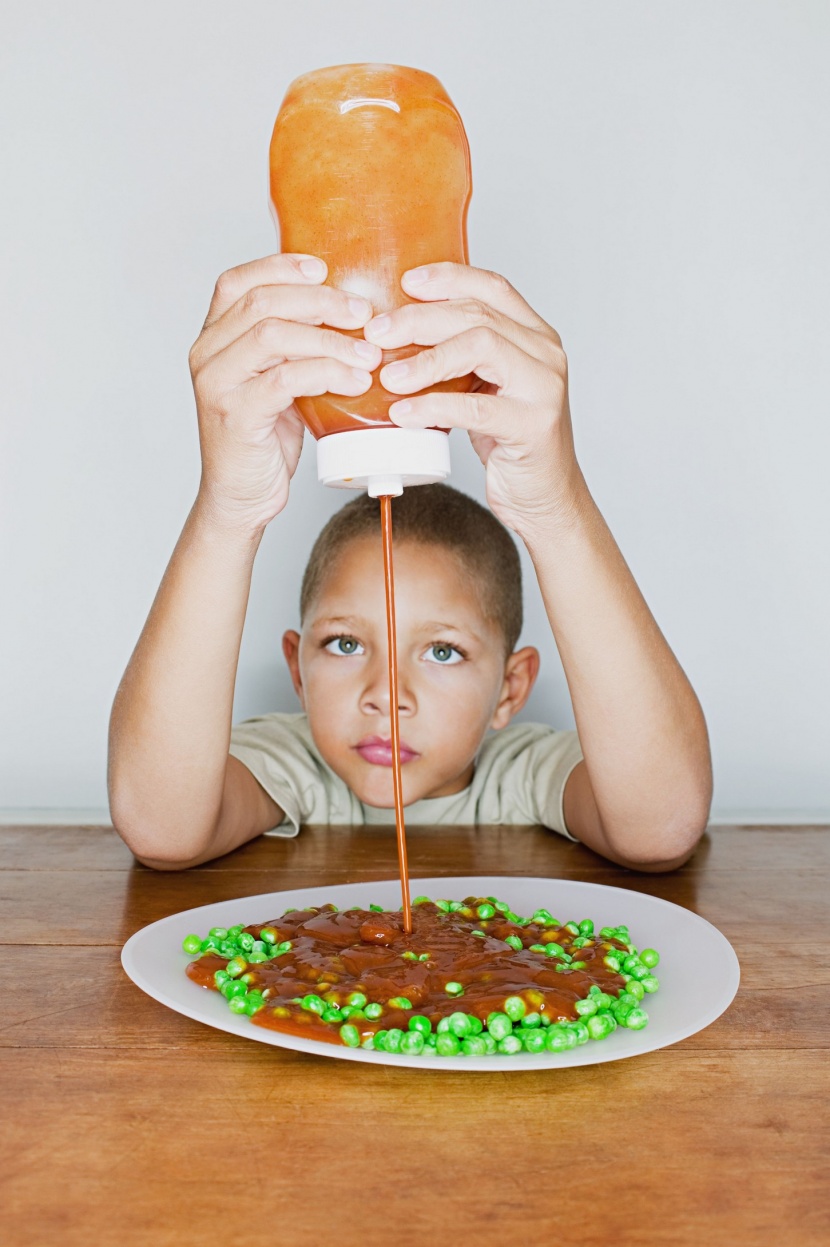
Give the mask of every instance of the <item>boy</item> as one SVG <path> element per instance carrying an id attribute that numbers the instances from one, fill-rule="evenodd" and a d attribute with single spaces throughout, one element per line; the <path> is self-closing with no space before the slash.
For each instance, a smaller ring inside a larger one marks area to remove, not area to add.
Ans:
<path id="1" fill-rule="evenodd" d="M 231 729 L 233 689 L 253 560 L 265 526 L 284 509 L 303 438 L 293 399 L 300 395 L 363 393 L 386 348 L 415 344 L 428 349 L 380 371 L 383 387 L 402 396 L 389 413 L 402 427 L 464 427 L 485 466 L 488 506 L 529 549 L 571 691 L 578 733 L 508 723 L 527 700 L 539 667 L 532 647 L 513 652 L 520 625 L 520 585 L 512 542 L 485 510 L 445 487 L 412 489 L 394 503 L 403 783 L 410 822 L 544 822 L 626 868 L 667 871 L 687 861 L 706 825 L 711 797 L 711 767 L 705 722 L 694 692 L 665 642 L 589 493 L 573 452 L 565 362 L 559 338 L 503 277 L 466 266 L 441 262 L 405 273 L 401 285 L 414 302 L 377 318 L 367 301 L 324 285 L 327 267 L 316 257 L 280 254 L 232 269 L 219 278 L 204 328 L 190 354 L 204 467 L 198 495 L 115 700 L 111 725 L 109 782 L 113 823 L 140 861 L 160 869 L 178 869 L 209 860 L 286 821 L 291 835 L 299 822 L 393 821 L 390 733 L 379 537 L 372 531 L 374 502 L 358 498 L 324 529 L 304 579 L 302 633 L 287 632 L 282 646 L 307 716 L 274 715 Z M 475 372 L 477 389 L 469 394 L 419 394 L 429 384 Z M 363 328 L 363 339 L 336 332 Z"/>

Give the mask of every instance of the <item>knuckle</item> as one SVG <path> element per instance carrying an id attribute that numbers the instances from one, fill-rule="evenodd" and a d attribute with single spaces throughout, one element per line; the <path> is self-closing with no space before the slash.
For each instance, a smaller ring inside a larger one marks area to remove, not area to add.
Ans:
<path id="1" fill-rule="evenodd" d="M 278 335 L 278 327 L 280 322 L 273 318 L 267 317 L 257 321 L 253 327 L 252 333 L 255 341 L 265 346 L 275 346 Z"/>
<path id="2" fill-rule="evenodd" d="M 501 274 L 494 271 L 488 270 L 488 276 L 493 285 L 501 292 L 505 294 L 514 293 L 514 288 L 511 282 Z"/>
<path id="3" fill-rule="evenodd" d="M 340 358 L 346 355 L 351 356 L 351 341 L 345 338 L 344 335 L 332 329 L 321 329 L 322 339 L 322 348 L 327 356 L 336 358 Z"/>
<path id="4" fill-rule="evenodd" d="M 216 281 L 214 295 L 220 302 L 235 301 L 238 280 L 234 269 L 230 269 L 222 273 Z"/>
<path id="5" fill-rule="evenodd" d="M 243 311 L 250 314 L 258 319 L 263 318 L 269 310 L 269 300 L 263 287 L 253 287 L 247 291 L 243 297 Z"/>
<path id="6" fill-rule="evenodd" d="M 491 323 L 494 317 L 492 308 L 481 300 L 473 298 L 461 300 L 460 310 L 465 320 L 474 326 Z"/>
<path id="7" fill-rule="evenodd" d="M 471 344 L 476 351 L 491 354 L 499 347 L 501 339 L 497 332 L 490 326 L 480 325 L 469 331 Z"/>

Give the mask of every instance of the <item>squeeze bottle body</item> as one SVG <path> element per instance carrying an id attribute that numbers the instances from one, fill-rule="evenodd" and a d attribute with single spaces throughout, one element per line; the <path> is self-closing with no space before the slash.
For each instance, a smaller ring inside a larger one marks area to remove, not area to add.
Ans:
<path id="1" fill-rule="evenodd" d="M 468 263 L 466 216 L 472 188 L 468 144 L 462 121 L 445 89 L 433 75 L 417 69 L 383 64 L 355 64 L 324 68 L 301 76 L 290 84 L 276 120 L 270 150 L 271 199 L 282 251 L 319 255 L 328 265 L 328 284 L 369 299 L 376 316 L 411 302 L 399 284 L 405 270 L 440 260 Z M 375 489 L 381 476 L 407 484 L 442 479 L 449 473 L 448 437 L 440 430 L 401 430 L 391 423 L 387 409 L 401 397 L 382 388 L 376 369 L 370 390 L 357 397 L 330 394 L 296 399 L 296 407 L 318 443 L 318 472 L 327 484 Z M 429 390 L 462 392 L 471 389 L 472 375 L 432 385 Z M 380 366 L 418 353 L 418 345 L 385 351 Z"/>

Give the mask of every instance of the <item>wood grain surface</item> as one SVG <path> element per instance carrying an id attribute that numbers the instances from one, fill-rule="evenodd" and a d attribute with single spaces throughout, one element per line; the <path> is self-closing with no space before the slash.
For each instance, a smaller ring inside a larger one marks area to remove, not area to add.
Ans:
<path id="1" fill-rule="evenodd" d="M 159 874 L 137 865 L 111 828 L 0 828 L 0 1085 L 0 1239 L 5 1247 L 202 1247 L 301 1247 L 440 1244 L 461 1234 L 468 1242 L 640 1247 L 721 1246 L 825 1247 L 830 1241 L 828 1094 L 830 1090 L 830 928 L 826 922 L 830 828 L 719 828 L 710 832 L 687 867 L 665 876 L 627 872 L 539 828 L 409 828 L 412 876 L 503 874 L 583 879 L 658 895 L 703 915 L 730 939 L 742 964 L 742 985 L 733 1006 L 708 1029 L 668 1049 L 602 1065 L 542 1072 L 438 1073 L 310 1057 L 225 1034 L 169 1011 L 137 990 L 120 969 L 119 950 L 130 934 L 151 921 L 193 906 L 272 890 L 395 877 L 394 837 L 386 828 L 306 828 L 296 840 L 263 838 L 218 861 L 187 872 Z"/>

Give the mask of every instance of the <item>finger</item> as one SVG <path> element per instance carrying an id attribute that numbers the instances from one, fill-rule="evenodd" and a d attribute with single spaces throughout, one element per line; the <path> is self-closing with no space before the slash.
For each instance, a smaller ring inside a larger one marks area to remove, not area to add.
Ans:
<path id="1" fill-rule="evenodd" d="M 404 272 L 401 286 L 410 297 L 423 301 L 469 298 L 478 299 L 531 329 L 545 329 L 556 334 L 505 277 L 492 271 L 450 262 L 438 262 Z"/>
<path id="2" fill-rule="evenodd" d="M 481 379 L 498 387 L 498 394 L 536 402 L 547 397 L 551 389 L 551 379 L 559 375 L 556 370 L 534 358 L 489 327 L 478 327 L 465 332 L 407 359 L 386 365 L 379 374 L 381 385 L 392 393 L 413 394 L 434 384 L 474 373 Z"/>
<path id="3" fill-rule="evenodd" d="M 372 307 L 368 301 L 360 297 L 326 285 L 255 285 L 250 288 L 219 317 L 203 330 L 191 353 L 191 362 L 205 360 L 238 338 L 260 320 L 271 318 L 317 325 L 324 324 L 346 329 L 361 329 L 371 317 Z"/>
<path id="4" fill-rule="evenodd" d="M 395 403 L 389 409 L 390 420 L 399 427 L 410 429 L 441 428 L 446 429 L 456 428 L 468 430 L 480 457 L 484 448 L 496 443 L 505 446 L 525 447 L 527 443 L 527 420 L 536 409 L 522 400 L 472 393 L 434 393 Z"/>
<path id="5" fill-rule="evenodd" d="M 385 351 L 412 344 L 427 346 L 435 345 L 474 327 L 488 326 L 538 360 L 549 360 L 560 348 L 555 345 L 553 331 L 545 324 L 545 333 L 526 327 L 478 298 L 464 298 L 425 304 L 409 303 L 391 312 L 374 318 L 365 325 L 364 336 L 369 341 L 378 343 Z"/>
<path id="6" fill-rule="evenodd" d="M 350 338 L 333 330 L 270 318 L 256 322 L 247 332 L 208 360 L 199 372 L 200 383 L 217 387 L 222 392 L 237 386 L 284 361 L 325 356 L 349 366 L 371 371 L 377 367 L 382 357 L 381 349 L 358 338 Z"/>
<path id="7" fill-rule="evenodd" d="M 373 380 L 369 372 L 352 368 L 332 358 L 314 358 L 297 360 L 286 360 L 262 372 L 236 389 L 227 399 L 227 409 L 233 423 L 244 422 L 248 428 L 265 422 L 289 408 L 296 398 L 303 396 L 317 396 L 326 393 L 355 397 L 367 391 Z"/>
<path id="8" fill-rule="evenodd" d="M 325 262 L 315 257 L 299 253 L 280 253 L 261 258 L 230 269 L 223 273 L 217 281 L 205 324 L 209 326 L 250 289 L 256 285 L 283 284 L 319 284 L 325 280 L 327 273 Z"/>

